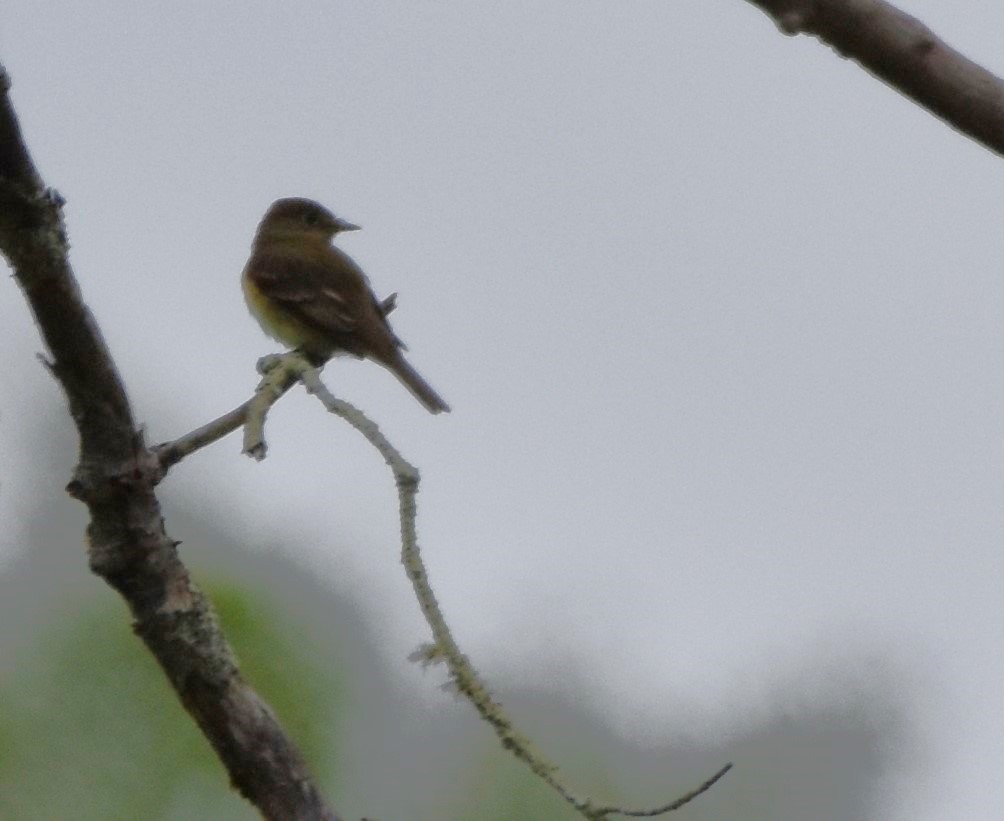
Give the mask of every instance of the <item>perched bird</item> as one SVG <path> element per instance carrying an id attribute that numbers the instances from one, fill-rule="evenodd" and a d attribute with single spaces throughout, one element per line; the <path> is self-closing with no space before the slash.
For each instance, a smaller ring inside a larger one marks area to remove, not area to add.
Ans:
<path id="1" fill-rule="evenodd" d="M 303 352 L 318 365 L 341 353 L 374 360 L 395 375 L 432 414 L 451 410 L 447 404 L 401 355 L 404 346 L 392 331 L 385 316 L 394 308 L 394 296 L 379 304 L 364 273 L 351 258 L 331 243 L 340 232 L 359 230 L 357 226 L 339 218 L 315 201 L 301 198 L 285 198 L 274 201 L 259 224 L 248 261 L 241 276 L 246 303 L 267 334 Z"/>

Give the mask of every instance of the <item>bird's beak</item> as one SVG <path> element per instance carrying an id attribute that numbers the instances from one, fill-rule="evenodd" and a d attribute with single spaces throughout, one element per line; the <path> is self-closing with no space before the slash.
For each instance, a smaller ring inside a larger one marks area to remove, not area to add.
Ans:
<path id="1" fill-rule="evenodd" d="M 340 218 L 336 218 L 334 223 L 335 227 L 338 232 L 344 232 L 360 230 L 360 226 L 351 223 Z"/>

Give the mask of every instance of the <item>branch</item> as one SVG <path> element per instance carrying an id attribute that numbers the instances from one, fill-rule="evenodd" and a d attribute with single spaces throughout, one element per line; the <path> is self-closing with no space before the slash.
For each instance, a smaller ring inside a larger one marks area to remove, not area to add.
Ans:
<path id="1" fill-rule="evenodd" d="M 424 664 L 445 663 L 457 690 L 471 702 L 483 720 L 491 726 L 503 745 L 586 819 L 601 821 L 615 815 L 634 817 L 654 817 L 677 810 L 707 791 L 732 768 L 728 763 L 698 787 L 668 803 L 652 809 L 630 810 L 613 806 L 598 806 L 590 799 L 576 796 L 557 776 L 557 767 L 545 759 L 515 727 L 457 644 L 445 619 L 430 583 L 417 541 L 416 525 L 417 511 L 416 499 L 420 478 L 418 469 L 408 462 L 380 431 L 377 425 L 351 404 L 334 397 L 321 381 L 317 369 L 297 351 L 283 355 L 266 357 L 259 361 L 258 370 L 263 376 L 253 398 L 214 421 L 172 442 L 158 446 L 154 451 L 161 457 L 163 473 L 185 455 L 228 434 L 245 423 L 244 452 L 257 459 L 265 458 L 266 446 L 263 434 L 266 413 L 294 382 L 302 381 L 308 392 L 316 396 L 328 411 L 340 417 L 361 433 L 380 454 L 393 472 L 398 490 L 402 548 L 401 560 L 411 581 L 422 612 L 433 634 L 434 642 L 424 646 L 410 658 Z"/>
<path id="2" fill-rule="evenodd" d="M 460 650 L 444 617 L 428 578 L 428 574 L 418 545 L 416 527 L 417 510 L 416 499 L 420 478 L 418 469 L 411 465 L 364 414 L 349 403 L 335 398 L 321 382 L 317 370 L 305 363 L 301 378 L 307 390 L 319 399 L 328 411 L 342 418 L 359 431 L 379 452 L 393 472 L 398 490 L 402 548 L 401 561 L 412 584 L 421 609 L 432 632 L 435 643 L 423 647 L 413 658 L 427 664 L 442 662 L 446 664 L 454 685 L 473 705 L 483 720 L 492 727 L 504 748 L 520 760 L 585 818 L 602 821 L 612 815 L 652 817 L 678 809 L 709 789 L 733 766 L 728 764 L 698 788 L 664 806 L 649 810 L 627 810 L 612 806 L 599 808 L 590 799 L 575 796 L 557 776 L 557 766 L 549 762 L 534 748 L 527 737 L 517 731 L 508 715 L 494 698 L 465 654 Z"/>
<path id="3" fill-rule="evenodd" d="M 1004 81 L 950 47 L 918 20 L 882 0 L 747 0 L 774 19 L 781 31 L 790 35 L 809 34 L 834 47 L 837 52 L 858 62 L 861 66 L 959 131 L 997 153 L 1004 156 Z"/>
<path id="4" fill-rule="evenodd" d="M 158 476 L 186 455 L 245 425 L 245 452 L 259 459 L 265 457 L 264 420 L 269 408 L 299 379 L 322 401 L 327 409 L 352 424 L 376 447 L 393 471 L 398 489 L 402 540 L 402 560 L 435 640 L 415 654 L 424 663 L 445 662 L 454 684 L 492 727 L 504 745 L 587 819 L 604 819 L 612 815 L 651 817 L 678 809 L 711 788 L 731 767 L 730 763 L 692 791 L 663 806 L 646 810 L 631 810 L 610 806 L 598 806 L 571 793 L 556 777 L 557 768 L 539 755 L 524 736 L 518 733 L 455 642 L 431 588 L 417 542 L 415 523 L 419 474 L 362 413 L 328 393 L 311 364 L 293 355 L 262 364 L 263 379 L 252 399 L 213 422 L 156 450 Z M 783 32 L 792 35 L 803 33 L 816 36 L 949 124 L 995 152 L 1004 155 L 1004 82 L 944 43 L 917 20 L 881 0 L 747 0 L 772 17 Z M 392 297 L 382 307 L 388 313 L 394 305 Z"/>
<path id="5" fill-rule="evenodd" d="M 192 715 L 228 771 L 233 785 L 269 819 L 338 819 L 334 812 L 326 807 L 300 755 L 269 708 L 240 675 L 235 657 L 220 629 L 209 602 L 192 581 L 165 529 L 154 486 L 163 474 L 157 456 L 147 450 L 136 427 L 124 386 L 94 319 L 84 304 L 67 256 L 67 241 L 61 213 L 62 200 L 55 192 L 45 189 L 27 151 L 9 96 L 9 77 L 0 65 L 0 250 L 10 263 L 52 358 L 46 363 L 63 388 L 80 437 L 80 461 L 67 490 L 89 507 L 88 548 L 91 569 L 125 597 L 134 618 L 134 629 L 160 663 L 186 710 Z"/>
<path id="6" fill-rule="evenodd" d="M 266 456 L 267 447 L 264 437 L 264 424 L 268 409 L 300 379 L 297 369 L 284 366 L 282 357 L 273 355 L 262 358 L 258 364 L 258 370 L 263 376 L 252 398 L 216 419 L 173 441 L 156 446 L 153 450 L 159 462 L 158 482 L 170 468 L 192 453 L 215 442 L 241 427 L 245 426 L 244 452 L 260 461 Z"/>

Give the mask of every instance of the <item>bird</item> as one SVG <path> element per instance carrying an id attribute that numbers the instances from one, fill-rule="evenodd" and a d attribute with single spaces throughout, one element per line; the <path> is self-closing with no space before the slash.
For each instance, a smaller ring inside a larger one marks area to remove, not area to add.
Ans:
<path id="1" fill-rule="evenodd" d="M 273 201 L 258 225 L 249 259 L 242 272 L 242 286 L 247 306 L 266 334 L 303 353 L 318 367 L 334 356 L 346 354 L 375 361 L 393 374 L 431 413 L 450 412 L 450 407 L 406 360 L 401 351 L 407 349 L 391 328 L 386 316 L 395 306 L 396 294 L 379 303 L 363 271 L 352 258 L 331 243 L 339 233 L 360 230 L 358 226 L 338 217 L 313 199 L 290 197 Z"/>

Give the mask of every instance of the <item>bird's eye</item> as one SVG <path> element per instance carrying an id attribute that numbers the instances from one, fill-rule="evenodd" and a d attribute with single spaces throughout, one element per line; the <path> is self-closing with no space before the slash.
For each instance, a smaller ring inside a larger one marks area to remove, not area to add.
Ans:
<path id="1" fill-rule="evenodd" d="M 308 211 L 305 215 L 304 219 L 307 225 L 317 225 L 319 218 L 319 214 L 315 211 Z"/>

